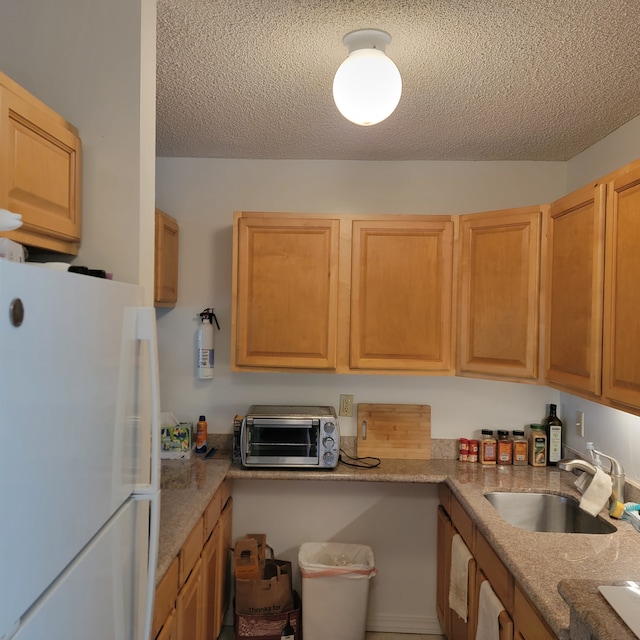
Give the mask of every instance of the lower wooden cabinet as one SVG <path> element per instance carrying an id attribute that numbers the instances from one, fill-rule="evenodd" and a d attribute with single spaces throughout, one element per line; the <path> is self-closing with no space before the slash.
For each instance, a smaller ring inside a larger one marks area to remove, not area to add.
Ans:
<path id="1" fill-rule="evenodd" d="M 184 543 L 180 551 L 159 583 L 156 588 L 152 633 L 152 637 L 158 640 L 216 640 L 221 631 L 224 615 L 229 604 L 231 577 L 230 551 L 232 544 L 232 500 L 230 496 L 230 483 L 227 479 L 218 490 Z"/>
<path id="2" fill-rule="evenodd" d="M 556 640 L 556 636 L 547 626 L 540 616 L 535 608 L 516 584 L 515 588 L 514 615 L 514 631 L 516 640 Z"/>
<path id="3" fill-rule="evenodd" d="M 499 640 L 513 640 L 513 621 L 505 608 L 498 616 L 498 626 Z M 477 602 L 477 611 L 479 612 L 479 602 L 482 585 L 487 579 L 484 573 L 481 569 L 477 569 L 476 578 Z M 476 625 L 478 624 L 479 618 L 479 613 L 476 616 Z"/>
<path id="4" fill-rule="evenodd" d="M 202 564 L 202 559 L 198 558 L 194 568 L 180 591 L 176 602 L 177 622 L 177 640 L 204 640 L 204 609 Z"/>
<path id="5" fill-rule="evenodd" d="M 178 636 L 177 617 L 175 608 L 173 608 L 167 616 L 160 632 L 157 636 L 157 640 L 177 640 Z"/>
<path id="6" fill-rule="evenodd" d="M 504 608 L 498 619 L 501 640 L 557 640 L 555 634 L 550 630 L 533 605 L 522 592 L 509 570 L 474 524 L 462 505 L 445 485 L 440 485 L 439 494 L 441 504 L 438 509 L 437 545 L 438 553 L 436 607 L 439 621 L 448 640 L 474 640 L 477 632 L 480 589 L 484 581 L 488 581 L 492 589 Z M 451 549 L 453 537 L 459 532 L 473 557 L 469 564 L 468 603 L 468 618 L 466 622 L 449 607 L 449 594 Z"/>

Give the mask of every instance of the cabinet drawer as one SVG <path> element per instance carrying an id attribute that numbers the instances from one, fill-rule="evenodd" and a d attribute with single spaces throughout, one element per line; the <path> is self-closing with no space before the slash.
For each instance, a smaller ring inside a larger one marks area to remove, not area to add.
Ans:
<path id="1" fill-rule="evenodd" d="M 478 532 L 476 536 L 475 545 L 475 555 L 478 566 L 489 581 L 495 593 L 509 613 L 513 613 L 513 597 L 514 586 L 513 579 L 509 571 L 489 544 L 482 535 Z"/>
<path id="2" fill-rule="evenodd" d="M 204 536 L 203 517 L 201 517 L 187 538 L 179 554 L 179 586 L 182 587 L 200 556 L 204 541 Z"/>
<path id="3" fill-rule="evenodd" d="M 451 507 L 450 514 L 453 525 L 460 534 L 471 553 L 475 555 L 474 550 L 473 536 L 474 526 L 471 519 L 455 496 L 451 493 Z"/>
<path id="4" fill-rule="evenodd" d="M 438 486 L 438 493 L 439 501 L 448 515 L 450 515 L 451 507 L 451 492 L 448 486 L 444 483 L 440 483 Z"/>
<path id="5" fill-rule="evenodd" d="M 206 508 L 203 515 L 204 537 L 204 541 L 208 540 L 219 518 L 222 508 L 222 503 L 221 501 L 222 497 L 220 488 L 214 495 L 209 504 Z"/>
<path id="6" fill-rule="evenodd" d="M 516 637 L 521 637 L 527 640 L 557 640 L 556 636 L 546 625 L 536 610 L 516 584 L 514 592 L 514 612 L 513 616 L 516 629 Z"/>
<path id="7" fill-rule="evenodd" d="M 152 628 L 152 638 L 155 638 L 171 611 L 174 609 L 178 591 L 178 558 L 176 557 L 172 562 L 167 571 L 156 587 Z"/>

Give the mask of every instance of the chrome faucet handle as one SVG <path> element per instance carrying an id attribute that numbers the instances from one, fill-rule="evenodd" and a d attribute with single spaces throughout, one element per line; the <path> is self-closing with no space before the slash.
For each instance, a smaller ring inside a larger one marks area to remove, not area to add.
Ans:
<path id="1" fill-rule="evenodd" d="M 608 460 L 611 466 L 610 471 L 610 475 L 615 476 L 624 476 L 624 470 L 622 465 L 614 458 L 597 450 L 593 449 L 593 454 L 596 456 L 602 457 Z"/>

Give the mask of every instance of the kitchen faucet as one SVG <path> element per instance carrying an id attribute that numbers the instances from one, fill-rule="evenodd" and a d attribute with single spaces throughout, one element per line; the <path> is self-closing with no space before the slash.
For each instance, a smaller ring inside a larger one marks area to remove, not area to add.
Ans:
<path id="1" fill-rule="evenodd" d="M 622 465 L 615 459 L 588 446 L 593 456 L 601 457 L 607 459 L 610 463 L 610 467 L 609 474 L 612 480 L 612 492 L 610 500 L 610 505 L 614 500 L 624 504 L 624 495 L 625 475 Z M 591 475 L 595 475 L 597 469 L 596 465 L 583 459 L 563 459 L 557 463 L 559 468 L 568 471 L 581 470 Z"/>

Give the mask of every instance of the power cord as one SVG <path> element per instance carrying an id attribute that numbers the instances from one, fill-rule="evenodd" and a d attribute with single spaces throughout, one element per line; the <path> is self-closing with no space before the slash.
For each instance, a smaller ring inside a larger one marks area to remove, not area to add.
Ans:
<path id="1" fill-rule="evenodd" d="M 344 449 L 340 449 L 339 462 L 345 465 L 357 468 L 371 469 L 380 466 L 381 462 L 379 458 L 369 456 L 365 457 L 353 457 L 345 453 Z M 351 462 L 347 461 L 346 459 L 350 460 Z"/>

